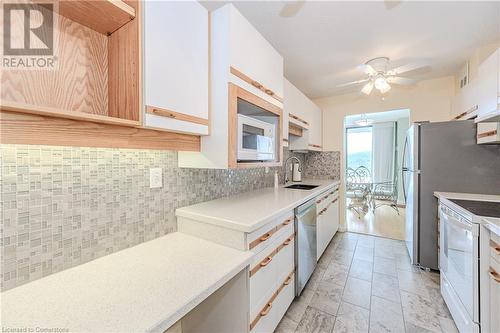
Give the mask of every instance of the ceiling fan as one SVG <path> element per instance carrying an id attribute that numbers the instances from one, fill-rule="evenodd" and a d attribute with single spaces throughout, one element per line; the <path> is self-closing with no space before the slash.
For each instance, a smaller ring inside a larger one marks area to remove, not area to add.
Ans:
<path id="1" fill-rule="evenodd" d="M 364 87 L 360 91 L 366 95 L 370 95 L 374 88 L 378 90 L 383 94 L 387 92 L 391 89 L 391 84 L 402 85 L 412 85 L 416 83 L 416 80 L 398 76 L 400 75 L 421 68 L 427 67 L 428 66 L 417 63 L 404 65 L 390 70 L 388 69 L 389 57 L 378 57 L 368 61 L 364 64 L 357 66 L 357 69 L 365 73 L 368 77 L 364 79 L 351 82 L 339 85 L 336 87 L 343 87 L 352 86 L 364 83 Z"/>

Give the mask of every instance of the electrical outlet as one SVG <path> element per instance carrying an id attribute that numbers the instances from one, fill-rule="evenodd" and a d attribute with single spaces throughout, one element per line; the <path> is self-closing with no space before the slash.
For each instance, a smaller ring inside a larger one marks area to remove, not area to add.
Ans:
<path id="1" fill-rule="evenodd" d="M 150 188 L 161 188 L 163 184 L 162 183 L 162 168 L 150 168 Z"/>

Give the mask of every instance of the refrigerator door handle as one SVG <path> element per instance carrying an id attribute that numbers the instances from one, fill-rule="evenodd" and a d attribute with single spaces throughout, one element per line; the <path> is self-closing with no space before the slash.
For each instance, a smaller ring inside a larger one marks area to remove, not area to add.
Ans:
<path id="1" fill-rule="evenodd" d="M 406 152 L 408 141 L 408 137 L 406 137 L 405 140 L 403 151 L 402 171 L 402 183 L 404 198 L 406 204 L 407 197 L 406 194 L 405 173 L 409 170 L 408 169 L 405 165 L 406 165 L 406 159 L 405 161 L 406 156 Z"/>

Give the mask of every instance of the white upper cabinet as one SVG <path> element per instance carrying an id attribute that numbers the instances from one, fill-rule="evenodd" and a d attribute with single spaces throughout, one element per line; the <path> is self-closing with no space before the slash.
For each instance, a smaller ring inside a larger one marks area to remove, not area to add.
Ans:
<path id="1" fill-rule="evenodd" d="M 180 152 L 178 157 L 179 167 L 206 168 L 215 168 L 219 169 L 281 165 L 283 134 L 282 122 L 283 96 L 283 58 L 272 46 L 245 18 L 232 4 L 228 4 L 210 13 L 210 102 L 211 115 L 210 120 L 210 135 L 201 137 L 201 152 L 197 153 L 185 152 Z M 240 164 L 236 159 L 237 137 L 235 131 L 238 103 L 240 99 L 279 115 L 278 133 L 277 140 L 279 160 L 265 164 L 253 163 Z"/>
<path id="2" fill-rule="evenodd" d="M 497 50 L 479 65 L 477 78 L 478 84 L 477 90 L 478 92 L 479 108 L 477 122 L 496 122 L 500 121 L 500 110 L 499 106 L 500 86 L 500 50 Z"/>
<path id="3" fill-rule="evenodd" d="M 462 120 L 474 118 L 478 115 L 478 87 L 479 83 L 478 79 L 470 81 L 465 87 L 461 88 L 459 92 L 455 97 L 453 101 L 453 120 Z"/>
<path id="4" fill-rule="evenodd" d="M 290 129 L 289 134 L 289 150 L 307 150 L 322 151 L 322 110 L 289 81 L 285 79 L 284 104 L 284 109 L 288 117 Z"/>
<path id="5" fill-rule="evenodd" d="M 143 39 L 143 76 L 144 126 L 157 129 L 201 135 L 209 135 L 209 13 L 198 1 L 143 1 L 144 10 Z"/>
<path id="6" fill-rule="evenodd" d="M 254 85 L 254 88 L 259 87 L 261 91 L 269 95 L 282 99 L 283 95 L 283 58 L 272 46 L 248 21 L 234 6 L 229 5 L 219 10 L 223 16 L 227 15 L 229 20 L 227 28 L 227 32 L 229 35 L 229 43 L 228 47 L 229 55 L 229 66 L 240 72 L 249 79 L 247 83 Z M 241 83 L 241 80 L 234 83 Z"/>

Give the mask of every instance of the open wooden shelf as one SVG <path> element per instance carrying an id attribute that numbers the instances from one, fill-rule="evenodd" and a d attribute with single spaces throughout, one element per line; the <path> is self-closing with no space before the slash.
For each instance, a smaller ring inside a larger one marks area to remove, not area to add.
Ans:
<path id="1" fill-rule="evenodd" d="M 135 18 L 136 12 L 134 8 L 123 1 L 117 0 L 112 0 L 82 1 L 80 0 L 72 1 L 63 0 L 58 2 L 58 14 L 92 29 L 103 34 L 109 35 L 119 29 L 127 23 Z"/>
<path id="2" fill-rule="evenodd" d="M 120 118 L 97 114 L 85 113 L 87 112 L 72 111 L 49 107 L 34 105 L 9 102 L 10 101 L 0 101 L 0 110 L 25 113 L 53 117 L 94 122 L 115 125 L 134 127 L 140 125 L 139 121 Z"/>

